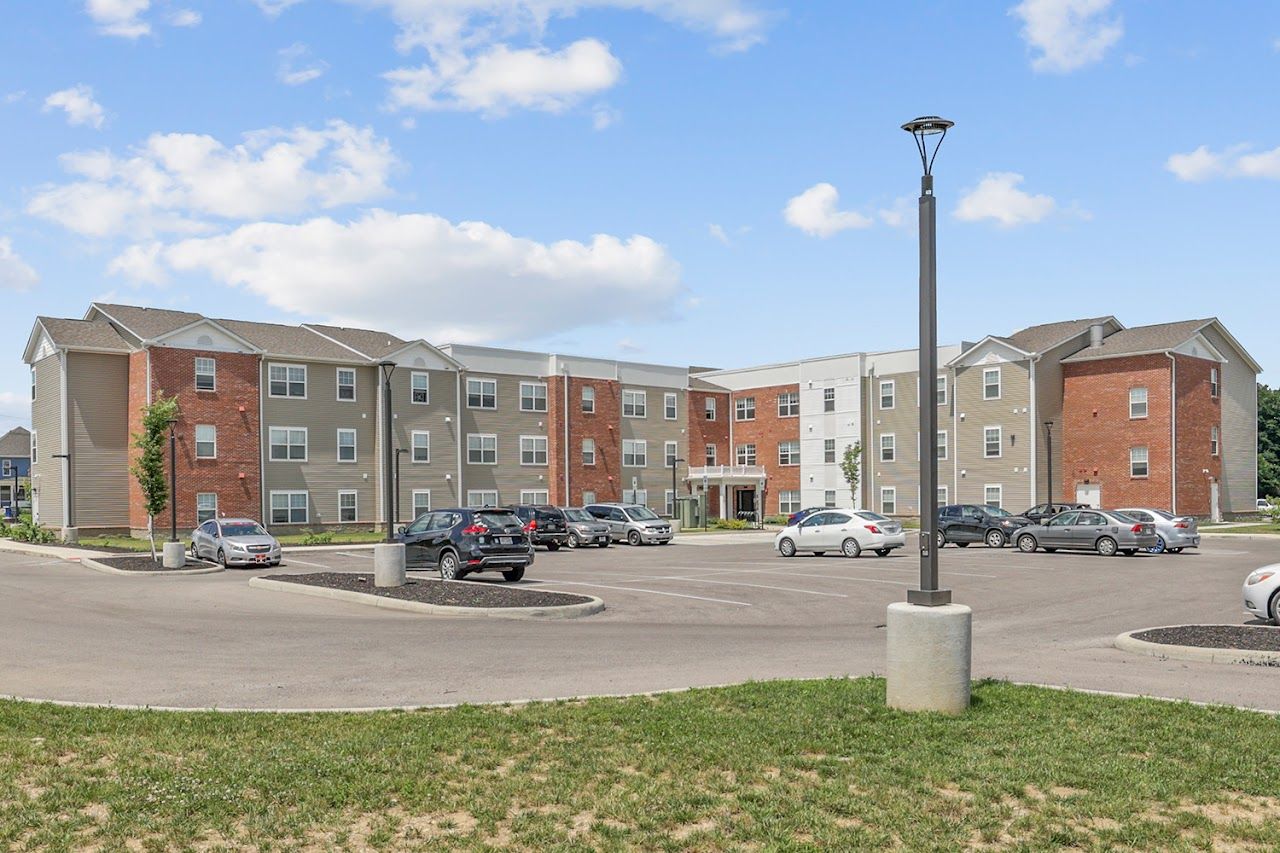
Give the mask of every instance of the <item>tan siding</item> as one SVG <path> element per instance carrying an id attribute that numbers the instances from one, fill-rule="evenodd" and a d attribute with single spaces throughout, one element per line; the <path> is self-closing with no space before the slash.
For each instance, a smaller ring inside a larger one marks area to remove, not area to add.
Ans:
<path id="1" fill-rule="evenodd" d="M 634 477 L 636 488 L 647 491 L 648 507 L 662 513 L 665 508 L 664 494 L 672 487 L 671 469 L 666 466 L 665 441 L 677 441 L 677 458 L 689 459 L 687 440 L 687 398 L 685 394 L 670 388 L 623 383 L 619 388 L 619 395 L 625 390 L 645 391 L 646 395 L 646 418 L 620 417 L 617 440 L 620 461 L 622 439 L 646 440 L 646 464 L 645 468 L 620 467 L 620 490 L 631 490 Z M 677 420 L 664 420 L 664 397 L 665 393 L 675 393 L 677 397 Z M 770 447 L 760 447 L 757 452 L 759 461 L 777 467 L 777 444 Z M 681 480 L 688 467 L 687 462 L 677 466 L 677 495 L 684 489 Z M 770 401 L 757 399 L 757 405 L 774 405 Z M 776 502 L 776 493 L 770 498 L 770 503 Z M 623 411 L 619 400 L 619 412 Z M 703 464 L 700 458 L 695 464 Z"/>
<path id="2" fill-rule="evenodd" d="M 466 492 L 477 490 L 497 490 L 500 504 L 513 504 L 519 501 L 521 490 L 552 490 L 550 479 L 550 464 L 542 466 L 525 466 L 520 464 L 520 436 L 548 436 L 548 455 L 550 451 L 549 427 L 551 412 L 525 412 L 520 410 L 519 386 L 521 382 L 543 382 L 543 378 L 477 373 L 463 375 L 462 408 L 459 419 L 462 425 L 463 459 L 463 493 L 460 501 L 466 504 Z M 467 463 L 466 438 L 467 434 L 493 434 L 497 436 L 497 465 L 480 465 Z M 496 410 L 467 409 L 466 382 L 467 377 L 496 380 Z M 554 404 L 548 382 L 548 410 Z"/>
<path id="3" fill-rule="evenodd" d="M 68 356 L 68 405 L 70 409 L 71 438 L 74 463 L 74 519 L 78 528 L 129 528 L 128 411 L 124 402 L 128 397 L 128 356 L 70 352 Z"/>
<path id="4" fill-rule="evenodd" d="M 1220 491 L 1220 507 L 1224 513 L 1254 513 L 1257 495 L 1257 429 L 1258 415 L 1257 376 L 1231 343 L 1213 327 L 1204 329 L 1204 335 L 1229 361 L 1221 366 L 1222 472 Z"/>
<path id="5" fill-rule="evenodd" d="M 413 463 L 411 452 L 402 455 L 400 461 L 400 521 L 412 520 L 412 494 L 414 490 L 430 490 L 432 508 L 456 506 L 465 502 L 465 495 L 460 497 L 457 492 L 457 393 L 456 373 L 442 370 L 416 371 L 429 373 L 429 405 L 412 404 L 410 391 L 412 368 L 400 367 L 393 373 L 392 383 L 394 424 L 393 433 L 394 446 L 412 451 L 411 434 L 414 430 L 429 432 L 430 463 Z"/>
<path id="6" fill-rule="evenodd" d="M 49 527 L 63 526 L 63 460 L 51 458 L 51 454 L 62 453 L 62 411 L 61 380 L 62 370 L 59 355 L 54 354 L 35 363 L 36 398 L 32 406 L 32 425 L 37 433 L 37 458 L 32 459 L 32 485 L 38 496 L 38 522 Z"/>
<path id="7" fill-rule="evenodd" d="M 918 441 L 920 411 L 918 406 L 917 371 L 891 374 L 872 374 L 867 377 L 865 402 L 866 422 L 863 457 L 864 504 L 876 511 L 881 511 L 881 488 L 891 487 L 896 490 L 896 515 L 918 515 L 920 510 L 919 478 L 920 474 L 920 454 L 929 450 Z M 947 487 L 948 500 L 955 501 L 952 461 L 955 445 L 950 416 L 952 397 L 951 378 L 948 377 L 948 404 L 938 406 L 938 429 L 947 432 L 948 450 L 947 458 L 938 462 L 938 485 Z M 881 409 L 880 382 L 891 380 L 895 382 L 895 406 L 891 409 Z M 896 446 L 895 462 L 881 462 L 881 435 L 894 434 Z"/>
<path id="8" fill-rule="evenodd" d="M 1030 483 L 1031 413 L 1028 362 L 1020 361 L 959 367 L 956 371 L 956 421 L 954 443 L 958 468 L 962 471 L 951 499 L 956 503 L 983 503 L 986 484 L 1003 486 L 1003 505 L 1016 513 L 1033 504 Z M 983 400 L 983 369 L 1001 367 L 1001 397 L 997 400 Z M 989 425 L 1002 427 L 1001 457 L 991 459 L 985 458 L 984 431 Z"/>

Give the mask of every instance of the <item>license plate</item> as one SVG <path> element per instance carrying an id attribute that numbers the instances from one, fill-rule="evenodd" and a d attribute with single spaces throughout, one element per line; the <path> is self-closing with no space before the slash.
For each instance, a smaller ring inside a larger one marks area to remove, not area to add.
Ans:
<path id="1" fill-rule="evenodd" d="M 499 537 L 500 544 L 504 544 L 509 545 L 515 544 L 515 538 L 507 536 L 505 537 Z"/>

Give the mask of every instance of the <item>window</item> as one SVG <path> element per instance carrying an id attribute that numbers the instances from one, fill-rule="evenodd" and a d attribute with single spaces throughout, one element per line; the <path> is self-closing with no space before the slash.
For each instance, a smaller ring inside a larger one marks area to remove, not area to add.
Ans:
<path id="1" fill-rule="evenodd" d="M 937 401 L 938 405 L 947 405 L 947 397 L 948 387 L 947 376 L 937 376 L 936 389 Z"/>
<path id="2" fill-rule="evenodd" d="M 835 388 L 826 388 L 823 392 L 823 400 L 824 412 L 835 412 Z"/>
<path id="3" fill-rule="evenodd" d="M 353 429 L 337 429 L 337 461 L 351 463 L 357 462 L 357 431 Z"/>
<path id="4" fill-rule="evenodd" d="M 285 461 L 306 462 L 308 458 L 308 439 L 307 428 L 271 427 L 269 431 L 269 460 L 274 461 Z"/>
<path id="5" fill-rule="evenodd" d="M 217 497 L 216 493 L 197 493 L 196 498 L 196 524 L 200 525 L 217 517 Z"/>
<path id="6" fill-rule="evenodd" d="M 671 420 L 676 420 L 678 416 L 678 410 L 677 395 L 674 393 L 664 393 L 664 419 Z"/>
<path id="7" fill-rule="evenodd" d="M 309 496 L 307 491 L 295 491 L 291 492 L 270 492 L 271 525 L 291 524 L 307 524 L 309 517 Z"/>
<path id="8" fill-rule="evenodd" d="M 357 492 L 344 490 L 338 492 L 338 519 L 339 523 L 355 523 L 357 520 L 357 507 L 358 503 Z"/>
<path id="9" fill-rule="evenodd" d="M 755 401 L 754 397 L 738 398 L 735 402 L 735 419 L 738 421 L 747 421 L 755 419 Z"/>
<path id="10" fill-rule="evenodd" d="M 548 439 L 544 436 L 520 436 L 520 455 L 521 465 L 548 465 Z"/>
<path id="11" fill-rule="evenodd" d="M 595 388 L 590 386 L 583 386 L 581 393 L 581 409 L 583 413 L 595 413 L 596 392 Z"/>
<path id="12" fill-rule="evenodd" d="M 678 456 L 678 445 L 676 441 L 666 441 L 664 444 L 664 457 L 665 467 L 670 469 L 675 467 Z"/>
<path id="13" fill-rule="evenodd" d="M 467 407 L 474 409 L 496 409 L 496 380 L 487 379 L 467 378 Z"/>
<path id="14" fill-rule="evenodd" d="M 468 508 L 480 508 L 498 505 L 498 492 L 495 490 L 468 490 L 467 495 L 467 504 Z"/>
<path id="15" fill-rule="evenodd" d="M 216 359 L 205 357 L 198 357 L 194 359 L 195 387 L 197 391 L 216 391 Z"/>
<path id="16" fill-rule="evenodd" d="M 634 390 L 623 390 L 622 394 L 623 410 L 623 417 L 643 418 L 647 417 L 647 392 Z"/>
<path id="17" fill-rule="evenodd" d="M 674 518 L 675 512 L 675 493 L 670 488 L 664 491 L 664 515 Z"/>
<path id="18" fill-rule="evenodd" d="M 38 463 L 38 455 L 37 451 L 38 447 L 37 438 L 37 429 L 32 429 L 30 433 L 30 453 L 31 463 L 34 464 Z"/>
<path id="19" fill-rule="evenodd" d="M 881 487 L 880 492 L 880 496 L 881 512 L 886 515 L 891 515 L 896 514 L 896 487 Z"/>
<path id="20" fill-rule="evenodd" d="M 748 444 L 738 445 L 736 449 L 736 456 L 737 464 L 743 466 L 756 464 L 756 446 L 753 442 Z"/>
<path id="21" fill-rule="evenodd" d="M 6 458 L 7 459 L 0 460 L 0 477 L 9 478 L 12 474 L 12 464 L 11 460 Z M 7 484 L 4 488 L 8 488 Z"/>
<path id="22" fill-rule="evenodd" d="M 792 466 L 800 464 L 800 442 L 796 440 L 778 443 L 778 463 L 782 466 Z"/>
<path id="23" fill-rule="evenodd" d="M 836 505 L 836 490 L 824 490 L 824 507 L 829 508 L 834 508 Z"/>
<path id="24" fill-rule="evenodd" d="M 1002 426 L 984 427 L 984 458 L 997 458 L 1002 456 Z"/>
<path id="25" fill-rule="evenodd" d="M 492 465 L 496 464 L 496 435 L 490 434 L 467 434 L 467 455 L 469 464 L 479 464 Z"/>
<path id="26" fill-rule="evenodd" d="M 592 504 L 596 502 L 596 493 L 593 491 L 584 491 L 582 494 L 582 502 L 584 506 Z"/>
<path id="27" fill-rule="evenodd" d="M 716 410 L 717 406 L 715 398 L 708 396 L 704 401 L 704 409 L 705 419 L 711 421 L 715 421 L 717 413 Z"/>
<path id="28" fill-rule="evenodd" d="M 430 403 L 430 374 L 426 372 L 412 372 L 410 376 L 410 400 L 411 404 L 425 405 Z"/>
<path id="29" fill-rule="evenodd" d="M 543 383 L 520 382 L 520 410 L 530 412 L 547 412 L 547 385 Z"/>
<path id="30" fill-rule="evenodd" d="M 984 501 L 985 505 L 998 508 L 1002 506 L 1003 500 L 1003 487 L 999 484 L 989 484 L 984 486 Z"/>
<path id="31" fill-rule="evenodd" d="M 995 400 L 1001 398 L 1001 368 L 988 368 L 983 370 L 983 400 Z"/>
<path id="32" fill-rule="evenodd" d="M 336 368 L 336 399 L 339 401 L 356 401 L 356 370 L 348 368 Z"/>
<path id="33" fill-rule="evenodd" d="M 948 458 L 949 446 L 949 439 L 948 432 L 944 430 L 940 430 L 937 434 L 937 443 L 936 447 L 937 457 L 940 460 L 945 460 Z"/>
<path id="34" fill-rule="evenodd" d="M 937 487 L 937 495 L 936 500 L 938 506 L 943 506 L 949 504 L 949 494 L 948 487 L 944 485 Z"/>
<path id="35" fill-rule="evenodd" d="M 216 439 L 217 433 L 216 426 L 210 425 L 195 425 L 195 453 L 197 459 L 216 459 Z"/>
<path id="36" fill-rule="evenodd" d="M 799 415 L 799 394 L 796 392 L 787 392 L 779 395 L 777 400 L 779 417 L 793 417 Z"/>
<path id="37" fill-rule="evenodd" d="M 637 504 L 643 506 L 647 506 L 647 490 L 623 490 L 623 494 L 622 503 Z M 621 515 L 620 509 L 618 514 Z"/>
<path id="38" fill-rule="evenodd" d="M 823 444 L 824 456 L 824 463 L 830 464 L 836 462 L 836 444 L 835 439 L 825 439 Z"/>
<path id="39" fill-rule="evenodd" d="M 1130 449 L 1130 461 L 1131 477 L 1138 478 L 1143 478 L 1149 476 L 1148 453 L 1148 447 L 1134 447 Z"/>
<path id="40" fill-rule="evenodd" d="M 1215 425 L 1211 427 L 1210 445 L 1211 455 L 1215 457 L 1219 456 L 1220 448 L 1220 434 L 1219 427 Z"/>
<path id="41" fill-rule="evenodd" d="M 1145 387 L 1130 388 L 1129 395 L 1129 415 L 1131 419 L 1147 418 L 1148 414 L 1148 389 Z"/>
<path id="42" fill-rule="evenodd" d="M 411 462 L 418 464 L 423 464 L 430 463 L 430 431 L 413 431 L 411 434 Z"/>
<path id="43" fill-rule="evenodd" d="M 519 503 L 523 505 L 545 505 L 549 503 L 549 494 L 548 490 L 521 490 Z"/>
<path id="44" fill-rule="evenodd" d="M 307 368 L 302 365 L 270 364 L 268 369 L 269 375 L 269 397 L 307 399 Z"/>
<path id="45" fill-rule="evenodd" d="M 879 383 L 879 393 L 880 409 L 894 409 L 896 401 L 896 384 L 894 380 L 884 380 Z"/>
<path id="46" fill-rule="evenodd" d="M 627 467 L 647 467 L 647 442 L 643 440 L 624 439 L 622 443 L 623 455 L 622 466 Z"/>
<path id="47" fill-rule="evenodd" d="M 1219 374 L 1217 368 L 1211 368 L 1210 377 L 1210 383 L 1211 397 L 1216 398 L 1219 396 Z"/>
<path id="48" fill-rule="evenodd" d="M 37 398 L 37 388 L 35 367 L 32 367 L 30 371 L 31 387 L 31 400 L 34 402 Z"/>
<path id="49" fill-rule="evenodd" d="M 801 507 L 801 499 L 800 492 L 796 490 L 783 490 L 779 492 L 779 513 L 788 515 L 798 511 Z"/>
<path id="50" fill-rule="evenodd" d="M 704 449 L 705 455 L 705 465 L 710 466 L 715 466 L 718 464 L 717 459 L 717 448 L 715 444 L 706 444 Z"/>
<path id="51" fill-rule="evenodd" d="M 896 435 L 891 433 L 881 434 L 880 441 L 880 460 L 883 462 L 891 462 L 895 461 L 896 455 Z"/>
<path id="52" fill-rule="evenodd" d="M 412 506 L 413 518 L 417 518 L 426 513 L 431 511 L 432 506 L 430 490 L 414 490 L 412 493 Z"/>
<path id="53" fill-rule="evenodd" d="M 582 447 L 581 451 L 582 457 L 582 464 L 585 466 L 593 466 L 596 462 L 596 448 L 594 439 L 588 438 L 582 440 Z"/>

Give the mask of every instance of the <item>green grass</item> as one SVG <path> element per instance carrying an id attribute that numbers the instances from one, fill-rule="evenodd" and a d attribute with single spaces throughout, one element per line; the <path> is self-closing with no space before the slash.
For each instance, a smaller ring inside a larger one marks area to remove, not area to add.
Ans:
<path id="1" fill-rule="evenodd" d="M 126 536 L 107 536 L 80 537 L 78 546 L 89 549 L 116 549 L 149 553 L 150 545 L 148 539 L 137 539 Z M 167 534 L 163 536 L 157 536 L 156 546 L 158 554 L 164 542 L 168 538 Z M 188 539 L 182 538 L 185 543 Z"/>
<path id="2" fill-rule="evenodd" d="M 79 542 L 81 547 L 91 549 L 119 549 L 143 553 L 149 552 L 150 546 L 147 539 L 137 539 L 125 536 L 95 536 L 81 538 Z M 385 533 L 373 531 L 332 532 L 332 540 L 326 544 L 345 545 L 375 543 L 384 541 Z M 302 546 L 308 534 L 298 534 L 281 535 L 276 537 L 284 546 Z M 181 531 L 180 540 L 185 543 L 189 542 L 189 531 Z M 168 537 L 167 532 L 162 536 L 157 536 L 157 550 Z"/>
<path id="3" fill-rule="evenodd" d="M 124 849 L 126 840 L 149 849 L 479 849 L 499 845 L 528 850 L 908 849 L 947 850 L 983 845 L 1022 849 L 1277 849 L 1280 845 L 1280 720 L 1242 711 L 983 683 L 975 685 L 973 710 L 959 719 L 886 711 L 881 680 L 761 683 L 644 698 L 360 715 L 299 715 L 133 712 L 0 702 L 0 849 Z"/>
<path id="4" fill-rule="evenodd" d="M 1280 534 L 1280 524 L 1270 523 L 1261 523 L 1236 527 L 1217 528 L 1209 526 L 1201 528 L 1201 532 L 1206 533 L 1241 534 Z"/>
<path id="5" fill-rule="evenodd" d="M 332 540 L 326 544 L 371 544 L 385 541 L 386 532 L 372 531 L 350 531 L 338 532 L 334 531 L 332 535 Z M 287 534 L 285 535 L 277 535 L 277 539 L 283 546 L 292 546 L 302 545 L 308 534 Z"/>

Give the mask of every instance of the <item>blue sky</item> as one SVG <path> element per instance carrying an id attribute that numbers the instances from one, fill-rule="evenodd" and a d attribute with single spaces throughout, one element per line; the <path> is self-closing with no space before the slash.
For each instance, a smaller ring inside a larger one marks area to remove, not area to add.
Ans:
<path id="1" fill-rule="evenodd" d="M 217 316 L 377 325 L 403 334 L 675 363 L 732 366 L 837 352 L 907 347 L 915 343 L 916 238 L 913 222 L 920 164 L 900 123 L 922 112 L 956 120 L 935 167 L 940 209 L 940 335 L 949 342 L 1074 317 L 1113 312 L 1127 325 L 1218 315 L 1278 382 L 1274 259 L 1280 136 L 1274 125 L 1280 52 L 1280 5 L 1122 0 L 876 3 L 703 0 L 93 0 L 6 5 L 0 48 L 0 296 L 12 335 L 0 369 L 0 426 L 26 421 L 27 376 L 20 354 L 35 315 L 80 316 L 92 298 L 183 308 Z"/>

